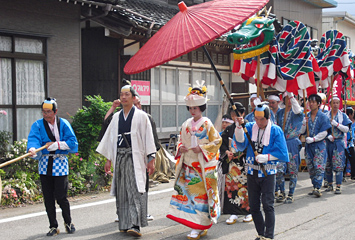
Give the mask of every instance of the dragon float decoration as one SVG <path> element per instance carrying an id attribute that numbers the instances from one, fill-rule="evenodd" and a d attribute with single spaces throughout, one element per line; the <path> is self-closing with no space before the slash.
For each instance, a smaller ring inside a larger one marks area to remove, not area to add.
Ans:
<path id="1" fill-rule="evenodd" d="M 346 48 L 346 42 L 343 34 L 336 30 L 331 30 L 323 34 L 317 54 L 313 54 L 310 36 L 306 26 L 301 21 L 292 21 L 283 27 L 277 35 L 275 35 L 274 18 L 269 16 L 270 11 L 263 9 L 254 17 L 250 18 L 241 25 L 239 29 L 227 37 L 227 41 L 231 44 L 235 44 L 233 51 L 234 59 L 233 72 L 242 74 L 243 79 L 248 80 L 252 83 L 261 83 L 261 88 L 271 87 L 281 92 L 292 92 L 296 95 L 301 94 L 303 90 L 307 90 L 307 95 L 317 92 L 318 86 L 325 88 L 332 84 L 332 76 L 339 74 L 345 75 L 350 65 L 349 57 Z M 259 63 L 261 69 L 257 72 Z"/>

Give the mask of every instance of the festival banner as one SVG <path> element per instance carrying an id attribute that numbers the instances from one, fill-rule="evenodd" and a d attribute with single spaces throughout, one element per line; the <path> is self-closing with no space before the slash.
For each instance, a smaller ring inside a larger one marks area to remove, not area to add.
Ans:
<path id="1" fill-rule="evenodd" d="M 342 78 L 340 74 L 337 74 L 335 78 L 334 77 L 333 90 L 333 96 L 338 96 L 341 100 L 343 99 L 342 96 L 343 89 Z M 343 101 L 340 101 L 340 104 L 339 109 L 342 110 L 343 108 Z M 331 91 L 330 90 L 330 85 L 327 89 L 327 92 Z M 328 103 L 330 102 L 331 96 L 329 96 L 329 100 Z"/>

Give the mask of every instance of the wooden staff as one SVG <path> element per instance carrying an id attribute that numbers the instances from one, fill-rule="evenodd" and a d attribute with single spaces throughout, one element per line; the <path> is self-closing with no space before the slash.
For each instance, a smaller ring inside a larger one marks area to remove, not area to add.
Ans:
<path id="1" fill-rule="evenodd" d="M 282 129 L 283 131 L 285 130 L 285 126 L 287 118 L 288 107 L 287 102 L 288 100 L 289 102 L 289 97 L 287 96 L 285 96 L 285 110 L 284 114 L 283 125 Z"/>
<path id="2" fill-rule="evenodd" d="M 303 89 L 303 93 L 304 107 L 304 113 L 305 117 L 307 117 L 307 113 L 306 100 L 306 96 L 305 98 L 306 93 L 305 89 Z M 309 127 L 308 122 L 306 122 L 307 136 L 308 138 L 309 136 Z"/>
<path id="3" fill-rule="evenodd" d="M 23 155 L 14 159 L 8 161 L 4 163 L 0 164 L 0 168 L 4 167 L 8 165 L 18 161 L 24 158 L 28 157 L 32 155 L 31 153 L 27 153 Z M 48 147 L 49 146 L 45 145 L 35 150 L 35 154 L 36 153 Z"/>
<path id="4" fill-rule="evenodd" d="M 256 82 L 257 88 L 257 97 L 261 96 L 263 102 L 264 100 L 265 102 L 265 97 L 261 83 L 260 72 L 260 61 L 261 63 L 260 55 L 258 55 L 257 60 L 257 77 L 256 81 L 258 82 Z"/>
<path id="5" fill-rule="evenodd" d="M 334 75 L 332 75 L 331 78 L 330 94 L 331 98 L 330 97 L 331 101 L 330 103 L 333 101 L 333 87 L 334 79 Z M 331 118 L 331 122 L 333 119 L 334 118 L 332 109 L 331 104 L 330 104 Z M 332 124 L 332 135 L 334 138 L 334 127 Z"/>

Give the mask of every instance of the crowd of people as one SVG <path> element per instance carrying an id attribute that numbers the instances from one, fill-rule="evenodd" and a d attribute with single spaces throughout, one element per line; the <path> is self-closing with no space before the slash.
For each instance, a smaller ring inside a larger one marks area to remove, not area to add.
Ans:
<path id="1" fill-rule="evenodd" d="M 188 239 L 198 239 L 206 235 L 212 224 L 216 223 L 221 214 L 230 214 L 225 224 L 232 225 L 236 223 L 239 216 L 243 216 L 243 222 L 253 222 L 258 235 L 256 239 L 274 239 L 275 219 L 274 202 L 293 203 L 297 182 L 298 172 L 301 161 L 300 152 L 302 147 L 301 136 L 305 139 L 304 155 L 313 188 L 309 194 L 318 198 L 322 196 L 321 185 L 326 187 L 325 191 L 341 194 L 341 187 L 345 174 L 351 174 L 351 179 L 355 179 L 354 122 L 354 111 L 350 106 L 345 113 L 340 110 L 340 100 L 336 95 L 331 98 L 329 110 L 319 107 L 323 104 L 321 95 L 313 94 L 308 97 L 308 104 L 303 107 L 292 93 L 286 93 L 281 96 L 269 95 L 267 101 L 262 102 L 256 94 L 249 96 L 251 112 L 245 116 L 246 108 L 237 101 L 222 118 L 222 131 L 218 132 L 211 120 L 203 116 L 207 103 L 206 93 L 207 88 L 197 81 L 197 86 L 189 88 L 185 101 L 187 109 L 191 116 L 182 124 L 176 149 L 174 193 L 171 197 L 167 218 L 191 228 Z M 104 170 L 113 176 L 111 194 L 115 196 L 118 227 L 120 231 L 136 237 L 142 236 L 141 228 L 146 226 L 153 217 L 148 214 L 148 199 L 149 179 L 156 171 L 156 154 L 161 150 L 153 117 L 141 110 L 138 94 L 128 82 L 121 90 L 119 99 L 115 100 L 111 108 L 106 115 L 99 138 L 98 152 L 107 158 Z M 69 202 L 67 198 L 68 184 L 68 154 L 78 151 L 78 143 L 69 122 L 57 116 L 58 107 L 55 99 L 48 98 L 42 104 L 43 118 L 33 124 L 29 135 L 27 148 L 34 158 L 39 159 L 39 171 L 46 210 L 50 225 L 47 237 L 59 234 L 55 208 L 55 199 L 62 210 L 65 229 L 68 233 L 75 233 L 75 227 L 71 219 Z M 286 194 L 285 174 L 289 176 L 288 194 Z M 47 144 L 47 149 L 37 152 L 35 150 Z M 119 105 L 121 110 L 114 113 Z M 159 168 L 165 164 L 158 162 Z"/>

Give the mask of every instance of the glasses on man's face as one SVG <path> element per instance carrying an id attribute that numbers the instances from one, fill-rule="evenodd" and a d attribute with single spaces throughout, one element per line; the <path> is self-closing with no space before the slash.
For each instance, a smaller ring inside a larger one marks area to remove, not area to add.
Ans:
<path id="1" fill-rule="evenodd" d="M 54 111 L 48 110 L 50 111 L 42 111 L 42 114 L 45 115 L 49 115 Z"/>

